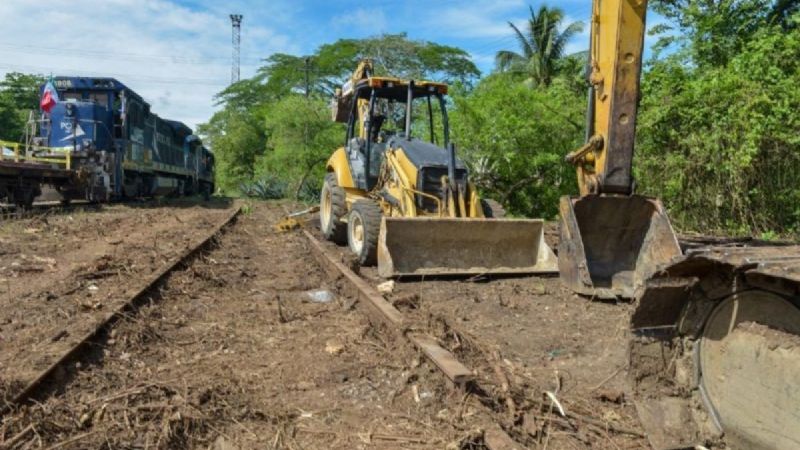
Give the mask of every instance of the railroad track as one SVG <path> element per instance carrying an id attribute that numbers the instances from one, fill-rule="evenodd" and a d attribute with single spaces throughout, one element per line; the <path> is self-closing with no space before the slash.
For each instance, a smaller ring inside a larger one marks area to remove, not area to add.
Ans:
<path id="1" fill-rule="evenodd" d="M 301 231 L 308 240 L 317 259 L 331 277 L 344 279 L 352 292 L 352 296 L 373 324 L 387 330 L 423 354 L 447 379 L 452 387 L 456 390 L 478 396 L 487 413 L 492 416 L 497 413 L 487 405 L 498 403 L 498 399 L 488 397 L 489 390 L 480 386 L 474 371 L 458 360 L 451 352 L 440 345 L 436 338 L 418 330 L 425 327 L 416 327 L 404 314 L 388 301 L 370 284 L 341 262 L 340 256 L 329 249 L 306 228 Z M 484 433 L 484 444 L 491 450 L 513 450 L 527 448 L 511 437 L 500 424 L 495 422 Z"/>
<path id="2" fill-rule="evenodd" d="M 502 368 L 499 355 L 486 351 L 479 342 L 461 343 L 469 347 L 475 343 L 478 356 L 463 355 L 475 367 L 470 367 L 445 347 L 447 339 L 439 339 L 425 332 L 430 327 L 393 306 L 373 285 L 375 280 L 369 281 L 349 268 L 343 261 L 342 253 L 318 239 L 312 227 L 302 230 L 318 260 L 331 277 L 345 281 L 345 288 L 373 323 L 382 329 L 388 330 L 424 355 L 446 378 L 457 391 L 474 396 L 485 414 L 492 418 L 493 423 L 484 430 L 484 445 L 491 450 L 524 449 L 531 442 L 523 424 L 532 405 L 541 405 L 543 416 L 556 415 L 552 421 L 554 429 L 562 429 L 567 432 L 583 429 L 602 435 L 615 434 L 642 439 L 646 436 L 639 430 L 575 411 L 565 410 L 561 415 L 553 413 L 553 404 L 528 392 L 529 388 L 514 385 Z M 457 326 L 444 317 L 436 317 L 454 334 L 466 336 Z M 528 413 L 520 408 L 529 408 Z"/>
<path id="3" fill-rule="evenodd" d="M 63 375 L 68 364 L 78 360 L 93 348 L 93 344 L 101 343 L 105 339 L 112 328 L 123 318 L 139 307 L 147 298 L 172 272 L 181 267 L 209 246 L 216 236 L 235 221 L 241 211 L 241 207 L 237 206 L 194 245 L 184 251 L 165 266 L 144 279 L 141 285 L 113 311 L 111 312 L 73 346 L 65 352 L 27 384 L 8 401 L 4 405 L 0 405 L 0 419 L 19 406 L 34 399 L 40 399 L 57 390 L 64 384 Z"/>
<path id="4" fill-rule="evenodd" d="M 105 206 L 122 205 L 126 204 L 131 205 L 159 205 L 186 199 L 192 200 L 192 197 L 182 197 L 184 198 L 171 199 L 164 202 L 164 199 L 127 199 L 104 203 L 94 203 L 81 200 L 65 204 L 58 201 L 52 201 L 36 203 L 31 208 L 20 208 L 12 204 L 0 203 L 0 221 L 40 218 L 56 215 L 72 214 L 82 212 L 102 211 Z"/>

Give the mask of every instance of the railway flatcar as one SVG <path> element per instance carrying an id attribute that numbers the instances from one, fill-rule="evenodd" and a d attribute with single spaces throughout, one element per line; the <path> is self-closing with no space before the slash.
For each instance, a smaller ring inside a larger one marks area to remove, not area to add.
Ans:
<path id="1" fill-rule="evenodd" d="M 203 195 L 207 197 L 214 191 L 214 156 L 188 126 L 180 122 L 160 118 L 150 110 L 150 105 L 139 95 L 114 78 L 70 77 L 56 77 L 51 81 L 57 93 L 57 99 L 38 122 L 34 138 L 26 149 L 26 160 L 42 165 L 56 167 L 65 170 L 69 176 L 41 181 L 53 185 L 65 202 L 76 199 L 100 202 L 139 197 Z M 25 201 L 16 203 L 24 205 L 39 189 L 35 176 L 19 183 L 18 191 L 27 191 L 27 195 L 16 194 Z M 47 88 L 42 86 L 43 95 Z"/>

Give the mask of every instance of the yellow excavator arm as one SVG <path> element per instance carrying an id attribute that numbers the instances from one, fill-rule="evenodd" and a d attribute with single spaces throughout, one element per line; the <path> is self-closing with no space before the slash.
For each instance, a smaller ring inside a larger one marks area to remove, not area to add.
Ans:
<path id="1" fill-rule="evenodd" d="M 796 406 L 800 401 L 800 384 L 797 380 L 800 356 L 797 344 L 800 334 L 800 269 L 800 247 L 712 247 L 696 249 L 684 256 L 660 200 L 635 195 L 632 170 L 647 0 L 593 0 L 590 55 L 590 92 L 587 119 L 587 144 L 566 156 L 577 168 L 580 198 L 562 197 L 559 254 L 559 274 L 566 285 L 578 293 L 597 298 L 633 298 L 637 305 L 632 317 L 629 368 L 633 400 L 651 446 L 657 450 L 698 447 L 764 449 L 800 448 L 800 429 Z"/>
<path id="2" fill-rule="evenodd" d="M 606 193 L 623 194 L 633 194 L 632 164 L 644 40 L 647 0 L 597 0 L 593 2 L 590 57 L 590 80 L 591 88 L 587 118 L 587 143 L 580 149 L 568 155 L 567 160 L 576 165 L 581 195 Z"/>
<path id="3" fill-rule="evenodd" d="M 587 115 L 587 143 L 565 158 L 577 168 L 580 198 L 561 198 L 559 269 L 561 277 L 566 286 L 583 295 L 608 299 L 633 297 L 635 289 L 661 265 L 681 254 L 678 241 L 663 207 L 658 200 L 635 195 L 632 171 L 640 74 L 642 63 L 647 0 L 593 0 L 590 57 L 590 91 Z"/>

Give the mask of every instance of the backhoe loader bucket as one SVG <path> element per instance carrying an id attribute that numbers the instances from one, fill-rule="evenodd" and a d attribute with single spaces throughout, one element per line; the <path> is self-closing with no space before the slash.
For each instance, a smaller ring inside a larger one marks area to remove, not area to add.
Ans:
<path id="1" fill-rule="evenodd" d="M 381 277 L 470 275 L 489 274 L 514 274 L 557 273 L 557 260 L 552 250 L 545 244 L 543 232 L 544 226 L 543 220 L 420 218 L 393 218 L 385 217 L 382 222 L 378 247 L 378 270 Z"/>
<path id="2" fill-rule="evenodd" d="M 658 200 L 635 195 L 630 196 L 592 195 L 579 198 L 562 197 L 560 204 L 561 221 L 560 225 L 559 262 L 560 276 L 565 285 L 577 293 L 601 299 L 633 298 L 635 289 L 661 266 L 681 254 L 679 243 L 662 204 Z"/>

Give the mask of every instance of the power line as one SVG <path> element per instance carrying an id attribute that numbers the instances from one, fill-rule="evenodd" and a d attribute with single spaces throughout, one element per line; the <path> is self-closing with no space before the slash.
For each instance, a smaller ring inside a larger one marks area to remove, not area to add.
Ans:
<path id="1" fill-rule="evenodd" d="M 194 64 L 203 65 L 210 61 L 220 61 L 221 64 L 229 61 L 228 57 L 205 56 L 195 57 L 189 57 L 182 55 L 161 55 L 134 53 L 117 52 L 86 49 L 54 47 L 33 45 L 6 43 L 0 42 L 0 48 L 5 48 L 5 50 L 0 50 L 12 53 L 25 54 L 34 53 L 49 56 L 58 55 L 71 56 L 113 58 L 117 57 L 155 61 L 166 61 L 178 64 Z M 265 58 L 253 55 L 240 58 L 249 63 L 257 64 L 263 61 Z"/>
<path id="2" fill-rule="evenodd" d="M 208 79 L 170 78 L 165 78 L 142 75 L 129 74 L 88 72 L 84 69 L 73 69 L 49 67 L 9 64 L 0 63 L 0 68 L 13 71 L 42 73 L 75 74 L 75 76 L 109 77 L 118 78 L 125 81 L 135 80 L 153 84 L 176 84 L 198 86 L 224 87 L 228 84 L 220 80 Z"/>

